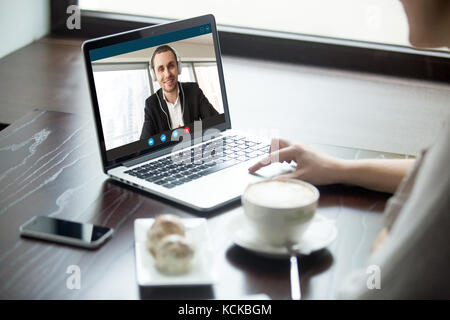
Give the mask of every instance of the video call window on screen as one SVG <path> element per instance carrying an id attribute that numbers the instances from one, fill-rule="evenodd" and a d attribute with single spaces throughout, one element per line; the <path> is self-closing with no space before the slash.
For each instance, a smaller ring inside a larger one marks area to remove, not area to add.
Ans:
<path id="1" fill-rule="evenodd" d="M 141 140 L 160 142 L 162 133 L 187 126 L 196 121 L 224 113 L 213 40 L 211 32 L 173 42 L 165 43 L 101 59 L 93 60 L 92 64 L 106 150 L 111 150 Z M 156 49 L 167 46 L 174 51 L 175 55 L 166 48 L 162 48 L 162 52 L 154 54 Z M 175 60 L 175 67 L 170 60 Z M 152 57 L 154 65 L 152 69 Z"/>

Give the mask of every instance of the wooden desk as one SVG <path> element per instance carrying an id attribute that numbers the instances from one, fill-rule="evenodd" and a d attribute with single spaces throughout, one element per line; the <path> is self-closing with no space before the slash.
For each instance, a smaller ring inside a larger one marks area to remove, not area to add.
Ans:
<path id="1" fill-rule="evenodd" d="M 213 213 L 208 219 L 208 225 L 213 236 L 213 245 L 217 259 L 218 284 L 210 287 L 151 289 L 139 289 L 136 281 L 135 268 L 133 222 L 138 218 L 150 218 L 162 213 L 169 212 L 185 217 L 194 217 L 193 213 L 159 198 L 111 182 L 102 172 L 91 118 L 67 113 L 36 110 L 15 122 L 0 133 L 0 299 L 131 299 L 148 298 L 152 299 L 237 298 L 246 295 L 264 293 L 274 299 L 290 299 L 289 261 L 263 258 L 234 245 L 224 231 L 231 213 L 241 211 L 241 206 L 237 203 Z M 363 266 L 369 255 L 371 244 L 382 225 L 382 213 L 388 195 L 354 187 L 340 186 L 320 187 L 321 196 L 318 213 L 336 221 L 339 233 L 337 238 L 329 248 L 301 259 L 301 279 L 304 299 L 333 299 L 340 282 L 351 270 Z M 115 235 L 100 249 L 92 251 L 38 241 L 19 238 L 19 226 L 35 215 L 50 215 L 61 218 L 94 223 L 115 228 Z M 66 281 L 69 276 L 66 272 L 68 265 L 78 265 L 81 269 L 81 290 L 70 290 L 66 288 Z M 357 150 L 334 147 L 334 152 L 353 157 L 363 154 Z"/>

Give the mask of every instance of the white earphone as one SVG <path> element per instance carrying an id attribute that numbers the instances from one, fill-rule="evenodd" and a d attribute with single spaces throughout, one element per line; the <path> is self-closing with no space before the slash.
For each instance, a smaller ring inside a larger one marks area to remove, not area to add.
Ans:
<path id="1" fill-rule="evenodd" d="M 182 71 L 181 60 L 175 49 L 167 45 L 163 45 L 168 48 L 167 49 L 167 50 L 172 52 L 175 56 L 177 64 L 178 75 L 180 75 Z M 153 52 L 150 62 L 150 70 L 151 76 L 153 81 L 157 81 L 157 78 L 154 69 L 153 65 L 153 61 L 155 54 L 159 47 Z M 166 115 L 168 126 L 171 130 L 170 120 L 169 122 L 169 117 L 162 107 L 162 103 L 157 93 L 158 92 L 155 92 L 161 109 L 164 113 Z M 185 100 L 184 91 L 182 86 L 180 82 L 180 87 L 183 99 L 182 110 L 182 120 L 184 117 L 184 110 Z"/>
<path id="2" fill-rule="evenodd" d="M 159 97 L 157 92 L 155 92 L 157 98 L 159 103 L 160 108 L 166 116 L 167 121 L 169 129 L 172 130 L 169 119 L 169 117 L 162 107 L 162 103 Z M 181 83 L 180 82 L 181 93 L 183 98 L 182 109 L 182 113 L 181 117 L 183 120 L 184 122 L 184 115 L 185 97 L 183 88 Z M 163 92 L 162 94 L 164 94 Z"/>

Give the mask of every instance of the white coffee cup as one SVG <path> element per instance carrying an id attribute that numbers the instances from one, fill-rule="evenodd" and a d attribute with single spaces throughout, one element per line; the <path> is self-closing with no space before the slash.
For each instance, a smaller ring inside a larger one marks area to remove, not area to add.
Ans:
<path id="1" fill-rule="evenodd" d="M 246 188 L 241 198 L 245 214 L 249 223 L 252 227 L 258 240 L 274 246 L 284 246 L 290 241 L 297 243 L 307 229 L 314 216 L 317 207 L 320 194 L 317 188 L 306 182 L 293 179 L 279 179 L 268 180 L 251 184 Z"/>

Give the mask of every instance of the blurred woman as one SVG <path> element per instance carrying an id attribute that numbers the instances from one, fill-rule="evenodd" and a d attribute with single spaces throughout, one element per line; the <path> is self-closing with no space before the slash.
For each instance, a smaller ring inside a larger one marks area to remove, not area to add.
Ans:
<path id="1" fill-rule="evenodd" d="M 249 168 L 250 173 L 275 161 L 295 161 L 297 165 L 296 171 L 288 174 L 283 177 L 300 179 L 319 185 L 338 183 L 352 184 L 379 191 L 395 193 L 388 201 L 385 211 L 385 225 L 373 245 L 373 252 L 367 264 L 380 269 L 380 288 L 373 289 L 367 284 L 370 274 L 365 273 L 368 269 L 353 272 L 343 283 L 338 293 L 338 298 L 349 299 L 450 299 L 450 274 L 447 269 L 450 259 L 450 118 L 432 147 L 422 150 L 416 160 L 389 160 L 385 159 L 353 160 L 338 159 L 317 151 L 309 146 L 280 139 L 273 139 L 270 156 Z M 450 48 L 450 0 L 401 0 L 409 23 L 409 40 L 413 46 L 422 48 L 443 47 Z"/>

